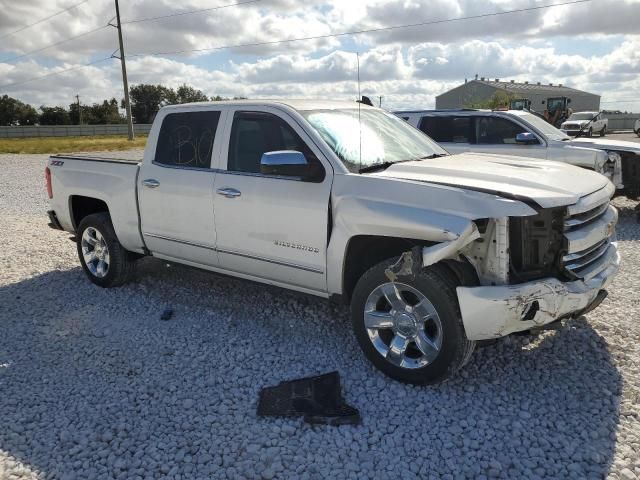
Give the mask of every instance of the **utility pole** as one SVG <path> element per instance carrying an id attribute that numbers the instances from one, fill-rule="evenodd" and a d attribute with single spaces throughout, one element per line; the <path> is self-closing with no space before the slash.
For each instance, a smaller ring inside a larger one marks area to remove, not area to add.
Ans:
<path id="1" fill-rule="evenodd" d="M 379 106 L 381 109 L 382 101 L 383 96 L 381 94 L 379 97 Z"/>
<path id="2" fill-rule="evenodd" d="M 78 125 L 82 125 L 82 120 L 81 107 L 78 93 L 76 96 L 78 112 Z"/>
<path id="3" fill-rule="evenodd" d="M 115 0 L 116 17 L 119 43 L 120 56 L 119 58 L 121 62 L 124 91 L 125 106 L 127 119 L 128 131 L 128 138 L 131 142 L 134 138 L 134 135 L 129 94 L 129 91 L 127 75 L 124 49 L 122 31 L 118 0 Z"/>

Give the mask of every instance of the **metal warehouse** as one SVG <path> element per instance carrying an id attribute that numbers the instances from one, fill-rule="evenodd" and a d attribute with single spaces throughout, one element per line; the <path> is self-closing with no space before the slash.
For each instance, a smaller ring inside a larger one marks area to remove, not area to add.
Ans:
<path id="1" fill-rule="evenodd" d="M 559 84 L 543 84 L 539 82 L 534 83 L 528 82 L 520 83 L 513 81 L 504 81 L 481 78 L 468 81 L 461 85 L 436 97 L 436 109 L 462 108 L 474 103 L 488 100 L 497 92 L 502 91 L 514 95 L 518 98 L 530 99 L 532 103 L 531 108 L 537 111 L 545 110 L 546 99 L 554 97 L 568 97 L 571 101 L 570 106 L 573 111 L 600 111 L 600 96 L 592 93 L 582 91 Z"/>

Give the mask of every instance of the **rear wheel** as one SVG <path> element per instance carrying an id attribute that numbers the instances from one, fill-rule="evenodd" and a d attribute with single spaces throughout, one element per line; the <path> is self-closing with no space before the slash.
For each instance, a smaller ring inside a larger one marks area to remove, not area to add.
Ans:
<path id="1" fill-rule="evenodd" d="M 124 284 L 132 273 L 134 265 L 134 256 L 123 247 L 118 240 L 108 213 L 95 213 L 87 216 L 81 221 L 77 231 L 77 247 L 79 258 L 85 273 L 91 282 L 102 287 L 115 287 Z"/>
<path id="2" fill-rule="evenodd" d="M 420 271 L 413 277 L 401 277 L 391 283 L 384 271 L 398 259 L 389 259 L 371 268 L 360 279 L 355 288 L 351 304 L 352 323 L 356 337 L 366 357 L 380 370 L 390 377 L 403 382 L 415 384 L 428 384 L 443 381 L 460 369 L 468 360 L 475 346 L 475 342 L 467 340 L 463 327 L 455 290 L 454 277 L 444 267 L 436 265 Z"/>

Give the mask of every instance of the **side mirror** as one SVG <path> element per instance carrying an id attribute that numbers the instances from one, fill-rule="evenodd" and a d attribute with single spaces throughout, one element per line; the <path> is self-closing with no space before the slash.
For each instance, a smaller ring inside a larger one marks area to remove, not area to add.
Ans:
<path id="1" fill-rule="evenodd" d="M 287 150 L 266 152 L 261 156 L 260 169 L 261 173 L 265 175 L 270 175 L 292 177 L 298 177 L 302 179 L 309 179 L 312 175 L 312 169 L 303 153 L 297 151 Z"/>
<path id="2" fill-rule="evenodd" d="M 534 134 L 529 132 L 524 132 L 526 133 L 520 133 L 516 135 L 516 143 L 522 145 L 530 145 L 539 144 L 538 140 Z"/>

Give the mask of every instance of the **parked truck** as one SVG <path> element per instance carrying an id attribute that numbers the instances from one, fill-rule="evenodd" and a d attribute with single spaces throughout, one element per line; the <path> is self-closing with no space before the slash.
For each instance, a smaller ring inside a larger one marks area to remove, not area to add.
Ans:
<path id="1" fill-rule="evenodd" d="M 451 153 L 478 152 L 515 155 L 527 158 L 539 158 L 565 162 L 601 173 L 611 180 L 616 187 L 618 195 L 625 195 L 632 199 L 640 199 L 640 144 L 608 138 L 573 138 L 529 112 L 517 110 L 499 111 L 471 109 L 453 109 L 451 110 L 416 110 L 395 112 L 396 114 L 431 137 Z"/>
<path id="2" fill-rule="evenodd" d="M 427 136 L 386 111 L 356 103 L 320 101 L 243 101 L 193 104 L 162 108 L 156 117 L 141 161 L 60 155 L 51 157 L 46 169 L 51 226 L 74 234 L 80 263 L 89 280 L 100 287 L 116 287 L 126 282 L 139 257 L 149 256 L 349 303 L 355 336 L 366 357 L 379 369 L 397 380 L 419 384 L 443 381 L 468 362 L 476 342 L 543 327 L 564 318 L 577 317 L 597 307 L 620 263 L 615 240 L 616 210 L 608 203 L 615 189 L 603 175 L 564 164 L 500 155 L 468 153 L 451 156 Z"/>

